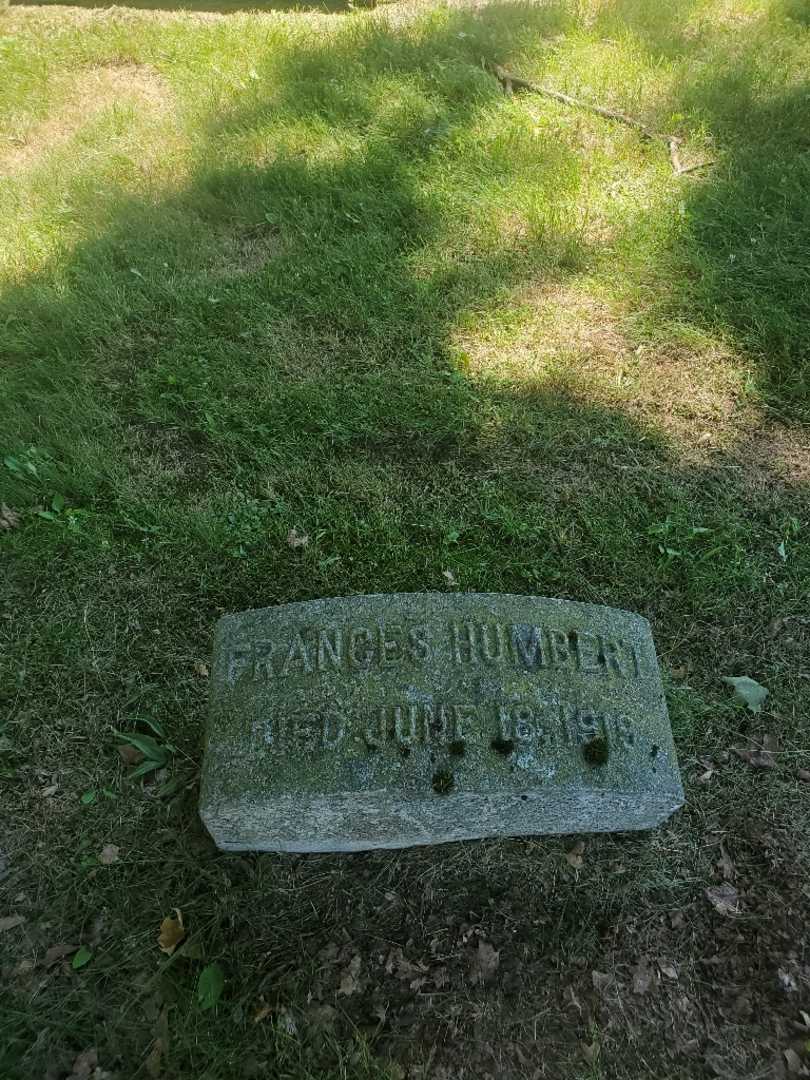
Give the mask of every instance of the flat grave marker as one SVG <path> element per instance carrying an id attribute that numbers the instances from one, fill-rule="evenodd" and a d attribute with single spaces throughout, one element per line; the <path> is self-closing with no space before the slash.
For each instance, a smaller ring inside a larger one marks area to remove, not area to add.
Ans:
<path id="1" fill-rule="evenodd" d="M 662 823 L 684 800 L 656 655 L 648 622 L 639 615 L 600 606 L 523 595 L 416 593 L 360 596 L 295 603 L 225 616 L 216 628 L 200 812 L 218 847 L 228 850 L 351 851 L 496 836 L 648 829 Z"/>

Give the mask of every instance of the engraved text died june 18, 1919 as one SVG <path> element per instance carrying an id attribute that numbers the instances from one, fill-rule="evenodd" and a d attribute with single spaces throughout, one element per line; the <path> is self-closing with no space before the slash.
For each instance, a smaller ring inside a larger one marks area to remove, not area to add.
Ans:
<path id="1" fill-rule="evenodd" d="M 242 613 L 222 619 L 217 627 L 201 813 L 216 842 L 223 848 L 269 850 L 361 850 L 484 836 L 647 828 L 665 819 L 683 799 L 653 642 L 646 620 L 628 612 L 552 599 L 495 594 L 396 594 L 313 601 Z"/>

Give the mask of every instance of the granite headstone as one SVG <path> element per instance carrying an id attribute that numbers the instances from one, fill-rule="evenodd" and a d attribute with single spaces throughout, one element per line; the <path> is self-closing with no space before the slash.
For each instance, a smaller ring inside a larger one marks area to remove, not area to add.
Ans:
<path id="1" fill-rule="evenodd" d="M 223 617 L 216 628 L 207 738 L 202 781 L 201 816 L 218 846 L 227 850 L 344 851 L 396 847 L 492 836 L 648 829 L 664 821 L 684 800 L 656 655 L 648 622 L 636 614 L 604 607 L 523 595 L 422 593 L 358 596 L 290 604 Z"/>

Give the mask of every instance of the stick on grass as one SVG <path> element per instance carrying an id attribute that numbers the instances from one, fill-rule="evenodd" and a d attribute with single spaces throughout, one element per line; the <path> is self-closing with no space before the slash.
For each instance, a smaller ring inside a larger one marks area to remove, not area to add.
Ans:
<path id="1" fill-rule="evenodd" d="M 665 142 L 669 149 L 670 159 L 675 175 L 682 175 L 715 164 L 711 159 L 689 166 L 684 166 L 680 159 L 679 150 L 682 140 L 676 136 L 658 133 L 648 127 L 640 121 L 622 112 L 591 103 L 556 90 L 532 83 L 494 63 L 485 62 L 485 66 L 494 74 L 507 94 L 512 94 L 517 91 L 524 91 L 538 94 L 572 107 L 587 111 L 606 119 L 622 123 L 635 129 L 646 139 Z"/>

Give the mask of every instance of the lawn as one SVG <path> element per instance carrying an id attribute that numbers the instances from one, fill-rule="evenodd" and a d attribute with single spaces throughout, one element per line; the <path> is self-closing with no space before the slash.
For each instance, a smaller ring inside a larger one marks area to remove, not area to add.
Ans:
<path id="1" fill-rule="evenodd" d="M 372 10 L 343 6 L 178 4 L 178 8 L 14 6 L 0 12 L 0 1068 L 1 1079 L 237 1078 L 423 1080 L 791 1077 L 810 1071 L 810 606 L 810 7 L 807 0 L 582 0 L 442 4 L 398 0 Z M 652 621 L 686 790 L 686 808 L 655 833 L 485 842 L 339 857 L 218 854 L 195 811 L 213 625 L 221 613 L 324 596 L 427 589 L 527 592 L 630 608 Z M 504 94 L 490 63 L 678 136 L 688 172 L 676 176 L 664 141 L 534 93 Z M 161 768 L 138 779 L 119 751 L 129 733 L 150 734 L 160 746 Z M 770 690 L 762 712 L 748 711 L 721 678 L 750 675 Z M 160 922 L 179 909 L 188 936 L 171 956 L 157 946 Z M 225 977 L 218 1001 L 200 994 L 200 975 L 215 964 Z"/>

